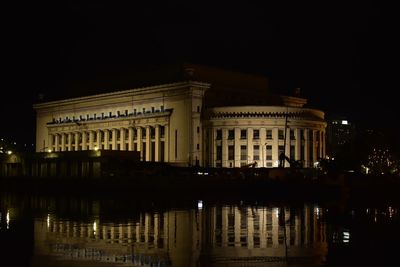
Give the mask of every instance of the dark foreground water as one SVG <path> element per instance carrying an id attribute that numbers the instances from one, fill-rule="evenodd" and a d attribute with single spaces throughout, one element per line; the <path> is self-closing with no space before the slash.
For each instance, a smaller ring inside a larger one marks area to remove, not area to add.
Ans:
<path id="1" fill-rule="evenodd" d="M 389 203 L 375 205 L 361 201 L 351 204 L 342 199 L 319 203 L 296 201 L 291 202 L 267 200 L 260 196 L 247 199 L 221 197 L 218 201 L 209 199 L 181 199 L 177 196 L 165 197 L 146 195 L 71 196 L 65 195 L 60 196 L 5 193 L 0 193 L 0 266 L 198 266 L 399 266 L 400 218 L 398 205 Z"/>

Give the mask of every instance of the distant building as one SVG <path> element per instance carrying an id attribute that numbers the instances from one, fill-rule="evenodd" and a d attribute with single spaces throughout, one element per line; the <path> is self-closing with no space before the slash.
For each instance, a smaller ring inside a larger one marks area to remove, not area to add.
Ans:
<path id="1" fill-rule="evenodd" d="M 347 119 L 341 118 L 337 118 L 329 120 L 327 128 L 327 138 L 328 156 L 335 157 L 342 151 L 345 146 L 350 147 L 354 147 L 354 139 L 356 132 L 355 125 Z"/>
<path id="2" fill-rule="evenodd" d="M 277 167 L 280 153 L 284 152 L 291 160 L 301 161 L 304 167 L 312 167 L 317 160 L 325 157 L 325 127 L 324 112 L 306 107 L 307 100 L 298 96 L 282 96 L 270 94 L 268 86 L 268 80 L 263 77 L 233 72 L 201 66 L 184 64 L 174 72 L 169 69 L 169 81 L 164 83 L 154 78 L 158 85 L 146 86 L 125 90 L 35 104 L 34 107 L 37 113 L 36 152 L 55 151 L 108 150 L 118 150 L 139 151 L 141 160 L 145 161 L 166 162 L 183 166 L 194 165 L 216 167 L 238 167 L 253 163 L 260 167 Z"/>

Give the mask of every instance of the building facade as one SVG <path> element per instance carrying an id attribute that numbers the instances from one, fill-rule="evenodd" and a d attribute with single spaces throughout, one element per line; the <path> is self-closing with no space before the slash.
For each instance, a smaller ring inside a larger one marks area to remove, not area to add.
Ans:
<path id="1" fill-rule="evenodd" d="M 325 131 L 326 125 L 323 112 L 315 109 L 305 108 L 306 99 L 295 97 L 265 95 L 265 88 L 258 88 L 260 83 L 252 82 L 252 77 L 241 77 L 239 82 L 235 83 L 236 75 L 221 77 L 228 80 L 232 79 L 229 84 L 215 78 L 193 77 L 193 69 L 190 69 L 190 77 L 182 81 L 76 98 L 40 103 L 33 105 L 37 113 L 36 152 L 57 151 L 105 150 L 139 151 L 141 161 L 167 162 L 181 166 L 238 167 L 252 163 L 260 167 L 277 167 L 280 153 L 284 152 L 291 160 L 301 161 L 303 167 L 312 167 L 317 160 L 325 157 Z M 248 79 L 249 88 L 245 87 Z"/>

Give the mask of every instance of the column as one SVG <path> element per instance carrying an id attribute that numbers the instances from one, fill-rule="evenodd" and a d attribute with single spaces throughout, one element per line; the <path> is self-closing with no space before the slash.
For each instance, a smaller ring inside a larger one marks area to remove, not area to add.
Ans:
<path id="1" fill-rule="evenodd" d="M 279 128 L 276 127 L 272 129 L 272 157 L 273 165 L 274 167 L 278 167 L 279 164 L 276 163 L 279 162 L 279 149 L 278 151 L 279 139 L 278 132 Z"/>
<path id="2" fill-rule="evenodd" d="M 228 156 L 228 129 L 224 128 L 222 130 L 222 167 L 228 167 L 228 162 L 227 164 Z"/>
<path id="3" fill-rule="evenodd" d="M 50 134 L 48 136 L 48 146 L 47 151 L 51 150 L 52 152 L 53 150 L 53 136 L 54 135 Z"/>
<path id="4" fill-rule="evenodd" d="M 128 149 L 129 151 L 133 151 L 134 145 L 134 140 L 133 142 L 134 135 L 133 137 L 134 133 L 133 127 L 129 127 L 128 138 Z"/>
<path id="5" fill-rule="evenodd" d="M 112 150 L 116 150 L 117 148 L 117 129 L 112 129 L 112 139 L 111 143 L 112 141 L 111 146 L 112 144 Z"/>
<path id="6" fill-rule="evenodd" d="M 55 134 L 55 149 L 53 150 L 58 151 L 59 151 L 59 142 L 60 136 L 57 134 Z"/>
<path id="7" fill-rule="evenodd" d="M 164 156 L 164 160 L 165 162 L 169 162 L 169 127 L 168 125 L 164 125 L 164 151 L 165 155 Z"/>
<path id="8" fill-rule="evenodd" d="M 240 145 L 240 129 L 241 128 L 238 127 L 234 128 L 234 149 L 235 157 L 234 155 L 235 163 L 234 167 L 240 167 L 241 154 Z"/>
<path id="9" fill-rule="evenodd" d="M 295 130 L 295 160 L 297 160 L 297 161 L 301 159 L 301 129 L 297 128 Z"/>
<path id="10" fill-rule="evenodd" d="M 68 133 L 68 140 L 66 142 L 66 146 L 68 147 L 68 151 L 72 151 L 73 150 L 72 147 L 72 133 Z"/>
<path id="11" fill-rule="evenodd" d="M 109 137 L 110 131 L 107 129 L 105 129 L 104 132 L 104 148 L 105 150 L 109 150 L 109 141 L 110 135 Z"/>
<path id="12" fill-rule="evenodd" d="M 313 136 L 313 143 L 312 147 L 313 159 L 312 164 L 317 161 L 318 156 L 317 153 L 317 142 L 316 138 L 317 134 L 317 130 L 313 130 L 312 132 Z"/>
<path id="13" fill-rule="evenodd" d="M 82 150 L 87 150 L 87 134 L 84 130 L 82 133 Z"/>
<path id="14" fill-rule="evenodd" d="M 151 128 L 150 126 L 146 126 L 146 153 L 145 157 L 146 161 L 150 161 L 151 159 Z"/>
<path id="15" fill-rule="evenodd" d="M 158 162 L 160 161 L 160 125 L 156 125 L 155 128 L 155 161 Z"/>
<path id="16" fill-rule="evenodd" d="M 217 133 L 217 129 L 215 128 L 211 128 L 210 131 L 211 148 L 210 159 L 210 163 L 212 167 L 216 167 L 216 163 L 217 155 L 216 156 L 217 150 L 217 143 L 216 139 Z"/>
<path id="17" fill-rule="evenodd" d="M 266 167 L 266 128 L 260 128 L 260 151 L 261 167 Z"/>
<path id="18" fill-rule="evenodd" d="M 304 129 L 305 140 L 304 145 L 304 151 L 305 155 L 304 156 L 304 160 L 305 162 L 304 167 L 309 167 L 310 165 L 310 155 L 311 151 L 309 149 L 310 145 L 309 144 L 310 140 L 309 139 L 310 135 L 309 134 L 309 129 Z"/>
<path id="19" fill-rule="evenodd" d="M 126 139 L 126 132 L 125 128 L 121 128 L 120 131 L 120 150 L 124 151 L 125 150 L 126 142 L 125 137 Z"/>
<path id="20" fill-rule="evenodd" d="M 96 131 L 97 139 L 97 143 L 96 145 L 98 149 L 101 149 L 101 131 L 99 130 Z"/>
<path id="21" fill-rule="evenodd" d="M 321 159 L 324 158 L 323 155 L 323 131 L 321 131 L 323 130 L 319 131 L 319 156 Z"/>
<path id="22" fill-rule="evenodd" d="M 79 139 L 79 132 L 75 132 L 75 149 L 73 150 L 78 151 L 79 151 L 79 142 L 80 144 Z"/>
<path id="23" fill-rule="evenodd" d="M 140 153 L 140 159 L 143 161 L 144 160 L 142 148 L 142 129 L 143 128 L 139 127 L 137 129 L 137 151 L 141 152 Z"/>
<path id="24" fill-rule="evenodd" d="M 253 157 L 253 128 L 247 128 L 247 164 L 252 163 L 254 162 Z"/>
<path id="25" fill-rule="evenodd" d="M 90 131 L 89 134 L 89 150 L 93 150 L 94 148 L 94 131 Z"/>
<path id="26" fill-rule="evenodd" d="M 65 133 L 61 133 L 61 151 L 65 151 L 66 149 L 66 135 Z M 70 139 L 69 142 L 71 142 Z"/>
<path id="27" fill-rule="evenodd" d="M 323 131 L 323 135 L 321 136 L 323 136 L 323 140 L 322 144 L 323 148 L 323 152 L 322 157 L 325 158 L 326 156 L 326 133 L 327 132 Z"/>
<path id="28" fill-rule="evenodd" d="M 290 149 L 291 143 L 290 134 L 291 128 L 289 127 L 287 127 L 286 132 L 286 139 L 284 143 L 285 149 L 285 155 L 291 159 L 289 160 L 293 160 L 290 158 Z M 290 163 L 285 160 L 284 166 L 286 167 L 290 167 Z"/>

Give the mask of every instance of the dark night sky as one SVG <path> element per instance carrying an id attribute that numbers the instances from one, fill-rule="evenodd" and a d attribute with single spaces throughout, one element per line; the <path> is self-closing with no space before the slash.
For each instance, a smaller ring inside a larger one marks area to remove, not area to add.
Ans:
<path id="1" fill-rule="evenodd" d="M 303 93 L 314 107 L 325 109 L 327 115 L 342 114 L 363 123 L 373 125 L 398 121 L 395 116 L 397 100 L 395 93 L 399 87 L 395 77 L 398 54 L 397 29 L 389 8 L 380 2 L 362 1 L 273 1 L 261 4 L 244 1 L 237 3 L 207 3 L 203 1 L 172 1 L 162 4 L 151 1 L 129 1 L 130 5 L 117 1 L 92 1 L 77 3 L 65 1 L 55 1 L 48 3 L 33 1 L 29 3 L 14 3 L 2 8 L 6 12 L 2 36 L 4 64 L 6 70 L 2 85 L 2 106 L 3 122 L 0 134 L 14 137 L 24 142 L 33 136 L 34 130 L 32 104 L 38 94 L 42 93 L 47 97 L 77 93 L 74 85 L 86 81 L 93 81 L 105 75 L 138 70 L 152 65 L 183 61 L 220 67 L 268 76 L 276 92 L 286 93 L 297 87 L 301 87 Z M 139 5 L 135 2 L 146 2 Z"/>

